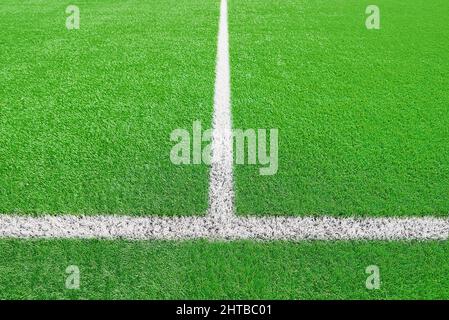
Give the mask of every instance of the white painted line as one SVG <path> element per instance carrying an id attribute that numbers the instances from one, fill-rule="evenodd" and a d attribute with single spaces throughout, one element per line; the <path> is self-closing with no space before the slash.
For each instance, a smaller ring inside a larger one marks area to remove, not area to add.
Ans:
<path id="1" fill-rule="evenodd" d="M 212 241 L 221 240 L 244 240 L 248 239 L 264 241 L 281 240 L 299 241 L 304 240 L 449 240 L 449 219 L 431 218 L 362 218 L 364 219 L 323 217 L 317 218 L 270 217 L 262 218 L 258 217 L 242 218 L 233 217 L 224 222 L 210 217 L 181 217 L 171 218 L 165 217 L 91 216 L 53 216 L 35 217 L 4 215 L 0 215 L 0 238 L 61 238 L 90 239 L 95 238 L 110 239 L 151 240 L 176 240 L 207 239 Z"/>
<path id="2" fill-rule="evenodd" d="M 231 117 L 230 76 L 229 52 L 227 10 L 227 0 L 222 0 L 221 2 L 217 50 L 216 76 L 215 85 L 214 107 L 212 141 L 212 150 L 209 195 L 209 210 L 208 215 L 213 218 L 224 221 L 234 215 L 233 170 L 233 147 Z"/>
<path id="3" fill-rule="evenodd" d="M 449 218 L 358 218 L 306 217 L 302 218 L 286 217 L 235 217 L 234 212 L 233 174 L 232 170 L 233 166 L 230 85 L 229 51 L 227 15 L 227 0 L 222 0 L 220 12 L 214 106 L 212 153 L 212 163 L 210 177 L 209 212 L 206 217 L 140 217 L 118 216 L 81 216 L 65 215 L 36 217 L 0 214 L 0 238 L 64 238 L 91 239 L 172 240 L 206 239 L 211 240 L 288 240 L 292 241 L 309 240 L 449 240 Z"/>

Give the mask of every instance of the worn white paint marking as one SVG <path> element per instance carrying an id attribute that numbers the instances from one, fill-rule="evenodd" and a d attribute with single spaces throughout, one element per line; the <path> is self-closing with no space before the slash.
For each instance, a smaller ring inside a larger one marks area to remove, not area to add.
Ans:
<path id="1" fill-rule="evenodd" d="M 219 221 L 211 217 L 178 217 L 174 218 L 162 217 L 97 216 L 55 216 L 33 217 L 5 215 L 0 215 L 0 238 L 72 238 L 89 239 L 93 238 L 112 239 L 153 240 L 182 240 L 197 239 L 220 240 L 288 240 L 293 241 L 310 240 L 449 240 L 449 219 L 429 218 L 333 218 L 329 217 L 311 218 L 274 217 L 258 218 L 252 217 L 244 218 L 232 217 L 224 221 Z"/>
<path id="2" fill-rule="evenodd" d="M 449 219 L 433 218 L 357 218 L 307 217 L 303 218 L 285 217 L 235 217 L 233 202 L 234 201 L 232 171 L 233 163 L 231 123 L 230 75 L 227 12 L 227 0 L 222 0 L 219 27 L 215 89 L 212 150 L 212 162 L 210 178 L 210 208 L 207 217 L 140 217 L 118 216 L 76 216 L 68 215 L 33 217 L 0 214 L 0 238 L 71 238 L 88 239 L 92 238 L 146 240 L 182 240 L 197 239 L 220 240 L 289 240 L 293 241 L 310 240 L 449 240 Z"/>
<path id="3" fill-rule="evenodd" d="M 233 173 L 233 147 L 231 117 L 230 78 L 229 47 L 228 35 L 227 6 L 227 0 L 221 0 L 219 27 L 217 49 L 216 77 L 215 84 L 214 109 L 213 122 L 212 145 L 209 197 L 209 216 L 223 222 L 233 216 L 234 212 Z"/>

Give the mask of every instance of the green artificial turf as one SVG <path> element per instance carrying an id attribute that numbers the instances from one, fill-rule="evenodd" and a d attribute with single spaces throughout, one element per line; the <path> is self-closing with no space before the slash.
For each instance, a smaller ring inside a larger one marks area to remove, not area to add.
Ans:
<path id="1" fill-rule="evenodd" d="M 279 128 L 279 172 L 273 176 L 259 176 L 259 166 L 237 165 L 235 169 L 236 203 L 238 214 L 332 215 L 337 216 L 389 216 L 424 215 L 447 216 L 449 212 L 449 24 L 447 18 L 449 4 L 448 0 L 411 0 L 406 2 L 382 0 L 374 2 L 380 7 L 381 30 L 367 30 L 365 26 L 365 8 L 373 2 L 365 0 L 279 0 L 275 1 L 253 0 L 229 0 L 229 12 L 233 107 L 233 127 L 242 129 Z"/>
<path id="2" fill-rule="evenodd" d="M 7 299 L 170 299 L 401 299 L 447 299 L 449 292 L 448 264 L 449 252 L 448 242 L 389 242 L 304 242 L 297 244 L 286 242 L 258 243 L 251 242 L 211 243 L 203 241 L 191 242 L 150 242 L 53 240 L 0 240 L 0 299 Z M 379 266 L 381 284 L 379 290 L 368 290 L 365 285 L 368 275 L 365 271 L 370 264 Z M 66 289 L 66 268 L 70 265 L 77 265 L 80 271 L 80 286 L 78 290 Z"/>
<path id="3" fill-rule="evenodd" d="M 28 214 L 57 213 L 109 214 L 203 214 L 207 207 L 208 169 L 206 165 L 175 166 L 170 161 L 170 151 L 175 142 L 170 142 L 170 133 L 177 128 L 191 129 L 193 121 L 201 120 L 204 127 L 210 127 L 212 118 L 216 47 L 219 6 L 218 1 L 184 0 L 140 0 L 68 1 L 49 0 L 35 1 L 1 0 L 0 8 L 0 213 Z M 66 6 L 76 4 L 80 9 L 81 22 L 79 30 L 66 30 Z"/>

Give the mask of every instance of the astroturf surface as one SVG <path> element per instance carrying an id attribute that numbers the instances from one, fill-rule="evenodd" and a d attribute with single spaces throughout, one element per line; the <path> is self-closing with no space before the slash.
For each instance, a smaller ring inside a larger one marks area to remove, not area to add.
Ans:
<path id="1" fill-rule="evenodd" d="M 449 2 L 445 0 L 375 1 L 380 10 L 380 30 L 367 30 L 365 26 L 365 9 L 372 2 L 355 0 L 290 0 L 274 1 L 252 0 L 245 1 L 229 0 L 229 12 L 233 110 L 233 125 L 237 128 L 279 128 L 279 172 L 273 176 L 259 176 L 259 166 L 237 165 L 235 169 L 236 207 L 239 214 L 272 214 L 358 216 L 447 216 L 449 212 L 449 78 L 449 25 L 447 21 Z"/>
<path id="2" fill-rule="evenodd" d="M 367 1 L 263 0 L 229 0 L 233 122 L 234 128 L 276 128 L 280 129 L 279 170 L 275 177 L 259 176 L 257 166 L 235 166 L 236 208 L 241 214 L 394 215 L 448 215 L 449 165 L 447 157 L 449 132 L 449 79 L 447 1 L 409 0 L 406 5 L 396 1 L 377 0 L 381 13 L 381 30 L 366 30 L 364 24 Z M 208 167 L 203 165 L 175 166 L 170 161 L 170 132 L 177 128 L 189 129 L 194 120 L 201 120 L 205 129 L 211 122 L 219 1 L 190 0 L 132 0 L 76 1 L 81 11 L 81 30 L 66 30 L 64 9 L 71 3 L 53 0 L 33 1 L 2 0 L 0 12 L 0 213 L 39 214 L 199 214 L 207 211 Z M 0 240 L 0 299 L 323 299 L 448 298 L 449 246 L 447 242 L 225 242 L 189 241 L 185 242 L 78 240 Z M 381 290 L 366 290 L 366 267 L 371 265 L 380 267 Z M 67 266 L 77 265 L 82 273 L 79 291 L 65 288 Z"/>
<path id="3" fill-rule="evenodd" d="M 0 240 L 0 299 L 125 299 L 318 299 L 431 299 L 446 299 L 449 295 L 448 265 L 449 247 L 448 242 L 394 242 L 304 242 L 296 244 L 286 242 L 258 243 L 251 242 L 211 243 L 203 241 L 189 242 L 137 242 L 92 240 L 88 241 L 66 240 L 54 241 L 42 240 Z M 379 266 L 381 284 L 379 290 L 368 290 L 365 285 L 367 277 L 366 268 L 372 265 Z M 80 271 L 80 286 L 78 290 L 66 289 L 66 267 L 76 265 Z"/>
<path id="4" fill-rule="evenodd" d="M 73 2 L 52 0 L 34 1 L 2 0 L 0 7 L 0 213 L 28 214 L 58 213 L 107 214 L 202 214 L 207 210 L 208 167 L 204 165 L 176 166 L 170 162 L 170 149 L 175 144 L 170 141 L 171 130 L 182 128 L 191 131 L 192 122 L 199 119 L 207 129 L 211 125 L 215 71 L 216 39 L 219 11 L 219 4 L 215 1 L 183 0 L 161 0 L 141 1 L 135 0 L 75 1 L 80 10 L 80 30 L 66 30 L 66 7 Z"/>

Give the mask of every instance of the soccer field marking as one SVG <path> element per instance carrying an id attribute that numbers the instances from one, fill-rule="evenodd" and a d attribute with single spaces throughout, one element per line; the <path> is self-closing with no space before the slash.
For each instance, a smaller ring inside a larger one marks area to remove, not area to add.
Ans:
<path id="1" fill-rule="evenodd" d="M 227 0 L 222 0 L 220 7 L 219 29 L 218 33 L 217 50 L 216 76 L 215 83 L 214 110 L 212 128 L 212 149 L 209 195 L 209 216 L 218 220 L 224 220 L 228 219 L 234 215 L 233 169 L 233 150 L 231 115 L 230 80 L 229 45 L 227 10 Z"/>
<path id="2" fill-rule="evenodd" d="M 303 218 L 281 217 L 233 217 L 220 221 L 212 217 L 138 217 L 116 216 L 56 216 L 30 217 L 6 215 L 0 215 L 0 238 L 38 238 L 87 239 L 99 238 L 104 239 L 155 240 L 182 240 L 201 239 L 226 241 L 231 240 L 257 240 L 261 241 L 284 240 L 295 241 L 310 240 L 447 240 L 449 236 L 449 219 L 431 218 L 357 218 L 307 217 Z"/>
<path id="3" fill-rule="evenodd" d="M 0 238 L 61 238 L 90 239 L 94 238 L 109 239 L 154 240 L 187 240 L 196 239 L 219 240 L 258 240 L 262 241 L 281 240 L 297 241 L 308 240 L 449 240 L 449 218 L 420 217 L 398 218 L 345 218 L 323 217 L 237 217 L 234 211 L 233 172 L 233 161 L 231 123 L 230 73 L 227 10 L 227 0 L 221 0 L 218 36 L 212 143 L 212 162 L 210 175 L 209 208 L 207 217 L 154 217 L 106 216 L 80 216 L 66 215 L 33 217 L 29 216 L 0 214 Z"/>

